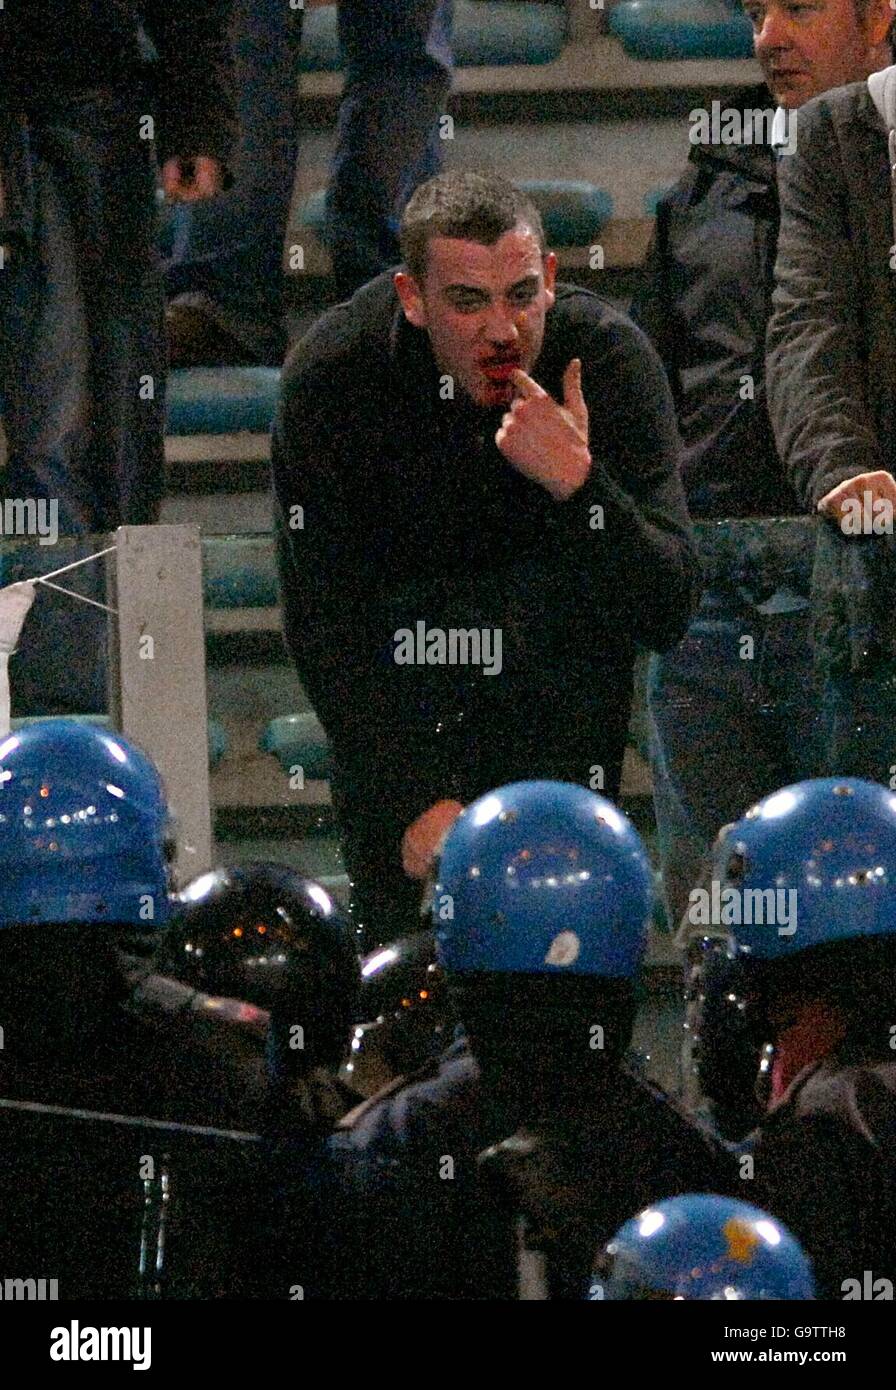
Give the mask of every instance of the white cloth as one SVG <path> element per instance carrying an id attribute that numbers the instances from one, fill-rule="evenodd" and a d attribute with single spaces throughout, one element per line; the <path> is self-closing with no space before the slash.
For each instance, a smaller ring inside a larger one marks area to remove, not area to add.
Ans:
<path id="1" fill-rule="evenodd" d="M 777 157 L 793 152 L 796 146 L 796 132 L 797 110 L 778 106 L 774 113 L 770 138 L 770 144 Z"/>
<path id="2" fill-rule="evenodd" d="M 14 653 L 23 624 L 35 598 L 35 586 L 31 581 L 25 581 L 0 589 L 0 738 L 5 738 L 11 728 L 11 713 L 9 671 L 9 658 Z"/>

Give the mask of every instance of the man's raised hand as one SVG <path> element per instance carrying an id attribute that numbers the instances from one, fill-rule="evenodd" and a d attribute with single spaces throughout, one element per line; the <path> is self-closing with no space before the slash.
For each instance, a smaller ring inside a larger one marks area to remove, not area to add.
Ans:
<path id="1" fill-rule="evenodd" d="M 563 405 L 559 404 L 536 382 L 522 370 L 517 370 L 512 377 L 518 393 L 495 435 L 496 446 L 518 471 L 542 485 L 557 500 L 565 500 L 583 485 L 591 470 L 588 428 L 588 412 L 581 388 L 581 360 L 575 357 L 567 366 L 563 379 Z"/>

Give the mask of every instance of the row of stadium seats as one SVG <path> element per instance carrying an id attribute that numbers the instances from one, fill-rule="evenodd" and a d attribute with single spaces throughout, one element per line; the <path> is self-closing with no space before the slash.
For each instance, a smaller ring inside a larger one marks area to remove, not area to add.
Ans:
<path id="1" fill-rule="evenodd" d="M 630 56 L 645 60 L 734 59 L 752 56 L 752 29 L 737 0 L 622 0 L 608 8 L 610 30 Z M 457 0 L 454 35 L 456 62 L 459 67 L 547 64 L 559 57 L 569 36 L 568 7 L 554 3 L 509 3 L 505 0 Z M 337 71 L 341 65 L 335 5 L 312 10 L 305 18 L 300 66 L 303 72 Z M 591 10 L 604 10 L 603 0 L 590 6 Z"/>

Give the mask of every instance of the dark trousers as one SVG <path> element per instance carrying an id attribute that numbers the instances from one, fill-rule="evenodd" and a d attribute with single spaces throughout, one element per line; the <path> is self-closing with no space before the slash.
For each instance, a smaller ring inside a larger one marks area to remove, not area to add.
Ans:
<path id="1" fill-rule="evenodd" d="M 172 298 L 187 295 L 259 360 L 278 365 L 286 348 L 283 314 L 283 253 L 299 148 L 297 93 L 302 10 L 290 10 L 282 0 L 236 0 L 232 24 L 240 135 L 233 163 L 233 185 L 213 200 L 165 209 L 163 241 L 167 295 Z M 337 145 L 328 192 L 324 239 L 331 252 L 338 295 L 344 297 L 398 260 L 397 228 L 401 210 L 415 187 L 440 169 L 443 145 L 437 119 L 444 112 L 452 77 L 451 32 L 454 0 L 339 0 L 339 37 L 345 65 L 345 87 L 339 114 Z"/>
<path id="2" fill-rule="evenodd" d="M 688 907 L 688 894 L 698 884 L 719 828 L 740 818 L 753 803 L 781 787 L 823 773 L 825 760 L 819 696 L 813 669 L 810 597 L 812 547 L 805 534 L 785 526 L 724 522 L 704 533 L 703 555 L 706 584 L 700 606 L 682 642 L 672 651 L 652 658 L 647 682 L 654 798 L 667 911 L 673 930 Z"/>
<path id="3" fill-rule="evenodd" d="M 59 534 L 82 538 L 103 534 L 122 524 L 150 524 L 156 520 L 164 484 L 163 422 L 166 365 L 162 283 L 156 248 L 155 158 L 152 141 L 140 139 L 140 118 L 149 107 L 141 87 L 91 91 L 0 118 L 0 176 L 4 185 L 3 242 L 9 247 L 0 279 L 0 398 L 9 454 L 2 492 L 6 498 L 43 501 L 57 509 Z M 12 670 L 17 713 L 85 711 L 104 707 L 104 616 L 44 590 L 28 619 Z M 78 582 L 96 597 L 103 596 L 103 573 L 101 567 Z"/>

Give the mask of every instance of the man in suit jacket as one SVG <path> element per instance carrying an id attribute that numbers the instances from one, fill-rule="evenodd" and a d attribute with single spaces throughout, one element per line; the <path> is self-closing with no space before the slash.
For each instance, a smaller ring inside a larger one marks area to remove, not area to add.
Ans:
<path id="1" fill-rule="evenodd" d="M 887 130 L 896 120 L 893 97 L 896 68 L 890 67 L 863 82 L 836 89 L 801 107 L 796 152 L 779 162 L 781 221 L 767 363 L 769 411 L 782 460 L 802 505 L 832 519 L 821 537 L 816 573 L 829 592 L 821 617 L 819 654 L 827 675 L 826 740 L 831 768 L 889 783 L 896 754 L 893 730 L 896 649 L 888 633 L 896 584 L 893 515 L 896 498 L 896 454 L 892 426 L 896 410 L 896 302 L 893 279 L 896 268 L 893 189 Z"/>

